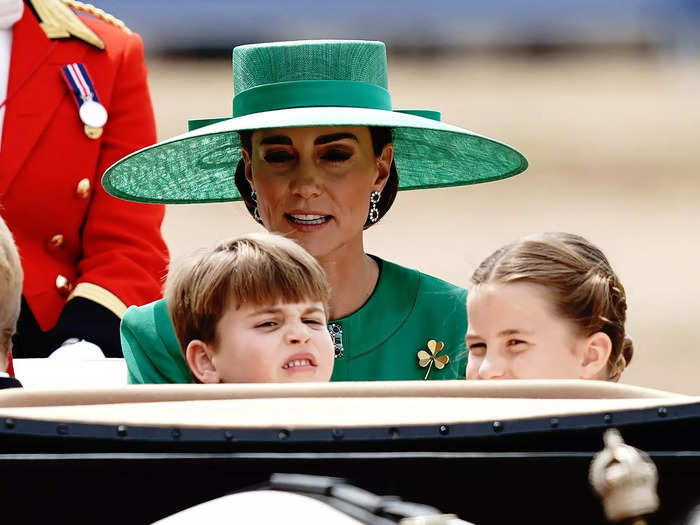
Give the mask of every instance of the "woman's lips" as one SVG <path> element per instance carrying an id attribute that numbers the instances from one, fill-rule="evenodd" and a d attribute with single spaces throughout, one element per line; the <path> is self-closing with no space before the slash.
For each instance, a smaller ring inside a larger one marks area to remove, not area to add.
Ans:
<path id="1" fill-rule="evenodd" d="M 324 227 L 332 218 L 332 216 L 314 212 L 308 212 L 299 212 L 285 213 L 285 218 L 289 224 L 299 231 L 314 231 Z"/>

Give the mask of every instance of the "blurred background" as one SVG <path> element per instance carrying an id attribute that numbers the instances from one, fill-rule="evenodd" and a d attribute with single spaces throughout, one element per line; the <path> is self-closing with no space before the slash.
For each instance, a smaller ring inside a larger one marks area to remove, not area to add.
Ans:
<path id="1" fill-rule="evenodd" d="M 598 244 L 607 254 L 627 288 L 629 309 L 628 331 L 635 344 L 635 358 L 623 377 L 623 382 L 700 395 L 700 273 L 698 269 L 700 210 L 700 0 L 499 0 L 483 1 L 431 0 L 327 2 L 270 0 L 234 1 L 96 0 L 98 6 L 122 19 L 144 38 L 160 139 L 185 132 L 187 119 L 230 115 L 232 98 L 231 49 L 235 44 L 277 40 L 316 38 L 378 39 L 386 42 L 389 50 L 389 86 L 395 108 L 429 108 L 441 111 L 444 120 L 513 145 L 529 157 L 530 169 L 513 179 L 476 186 L 400 193 L 391 212 L 366 234 L 367 251 L 467 287 L 474 266 L 500 245 L 532 232 L 559 230 L 581 234 Z M 169 206 L 163 230 L 174 257 L 257 228 L 240 203 Z"/>

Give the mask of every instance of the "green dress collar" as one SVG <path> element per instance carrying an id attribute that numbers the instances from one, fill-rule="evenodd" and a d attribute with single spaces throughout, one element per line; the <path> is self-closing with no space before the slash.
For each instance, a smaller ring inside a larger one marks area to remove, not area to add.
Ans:
<path id="1" fill-rule="evenodd" d="M 399 329 L 409 316 L 414 306 L 418 294 L 419 272 L 401 267 L 395 264 L 373 257 L 379 265 L 380 272 L 377 284 L 371 296 L 362 307 L 350 315 L 330 322 L 330 327 L 340 327 L 342 334 L 343 356 L 338 359 L 350 360 L 370 353 L 383 345 Z"/>

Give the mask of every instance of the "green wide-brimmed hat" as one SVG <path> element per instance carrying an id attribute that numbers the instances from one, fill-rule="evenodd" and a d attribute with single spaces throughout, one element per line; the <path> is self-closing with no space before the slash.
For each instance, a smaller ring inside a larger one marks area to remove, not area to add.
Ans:
<path id="1" fill-rule="evenodd" d="M 382 42 L 324 40 L 270 43 L 239 46 L 233 49 L 233 74 L 234 84 L 233 117 L 191 121 L 189 132 L 140 150 L 118 161 L 104 173 L 103 186 L 114 196 L 133 201 L 157 203 L 181 203 L 231 201 L 242 198 L 234 183 L 235 170 L 241 158 L 238 131 L 245 130 L 313 126 L 379 126 L 391 128 L 400 190 L 472 184 L 496 180 L 516 175 L 527 168 L 527 159 L 512 147 L 464 129 L 441 122 L 438 112 L 424 110 L 393 110 L 387 86 L 387 66 L 385 46 Z"/>

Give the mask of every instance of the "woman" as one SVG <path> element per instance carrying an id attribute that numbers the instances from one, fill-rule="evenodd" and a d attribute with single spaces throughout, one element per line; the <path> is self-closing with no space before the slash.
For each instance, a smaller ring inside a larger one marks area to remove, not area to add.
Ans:
<path id="1" fill-rule="evenodd" d="M 233 118 L 193 122 L 189 133 L 140 151 L 113 165 L 102 179 L 107 191 L 118 197 L 143 202 L 182 203 L 243 200 L 254 218 L 267 229 L 290 236 L 317 258 L 327 274 L 332 291 L 329 329 L 337 346 L 333 380 L 450 379 L 465 376 L 464 337 L 466 330 L 465 291 L 448 283 L 364 253 L 363 230 L 377 223 L 389 209 L 398 190 L 478 183 L 515 175 L 528 167 L 524 157 L 510 147 L 439 121 L 439 113 L 428 111 L 393 111 L 387 87 L 385 47 L 381 42 L 345 41 L 303 41 L 241 46 L 234 49 L 234 85 Z M 176 382 L 191 381 L 163 301 L 128 310 L 122 324 L 122 340 L 132 382 Z"/>

